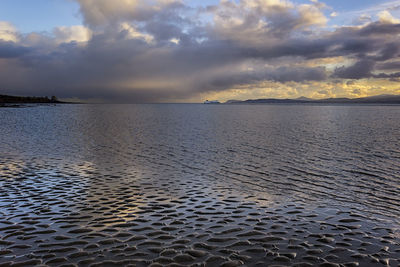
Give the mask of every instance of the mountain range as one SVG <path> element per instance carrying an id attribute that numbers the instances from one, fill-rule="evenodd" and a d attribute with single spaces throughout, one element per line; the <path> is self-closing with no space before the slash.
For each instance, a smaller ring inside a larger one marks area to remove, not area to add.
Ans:
<path id="1" fill-rule="evenodd" d="M 358 98 L 335 98 L 317 99 L 313 99 L 305 97 L 301 97 L 294 99 L 281 99 L 271 98 L 261 99 L 237 100 L 229 100 L 224 103 L 227 104 L 281 104 L 279 103 L 286 104 L 305 104 L 309 103 L 314 104 L 400 104 L 400 95 L 379 95 L 375 96 L 366 97 Z"/>

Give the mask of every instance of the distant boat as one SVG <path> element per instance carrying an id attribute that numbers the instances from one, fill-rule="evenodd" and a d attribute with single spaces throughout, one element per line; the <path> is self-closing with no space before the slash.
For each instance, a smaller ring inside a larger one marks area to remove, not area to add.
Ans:
<path id="1" fill-rule="evenodd" d="M 210 100 L 212 101 L 207 100 L 203 102 L 205 103 L 203 104 L 219 104 L 221 103 L 217 100 Z"/>

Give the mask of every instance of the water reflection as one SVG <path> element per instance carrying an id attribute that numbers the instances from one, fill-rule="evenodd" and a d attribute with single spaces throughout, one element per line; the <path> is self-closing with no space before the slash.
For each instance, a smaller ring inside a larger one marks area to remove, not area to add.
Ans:
<path id="1" fill-rule="evenodd" d="M 357 264 L 368 266 L 372 262 L 399 262 L 398 250 L 400 203 L 399 163 L 400 151 L 394 145 L 400 141 L 400 107 L 253 105 L 167 105 L 71 105 L 0 110 L 0 213 L 4 219 L 0 219 L 0 263 L 27 265 L 57 265 L 68 263 L 86 266 L 90 264 L 147 266 L 152 263 L 156 266 L 172 263 L 203 263 L 207 266 L 267 263 L 345 263 L 354 262 L 357 254 Z"/>
<path id="2" fill-rule="evenodd" d="M 290 198 L 310 202 L 336 202 L 340 205 L 358 205 L 360 209 L 390 216 L 400 215 L 399 200 L 394 197 L 400 193 L 398 180 L 400 151 L 393 145 L 400 141 L 399 106 L 357 106 L 241 105 L 166 105 L 66 105 L 54 107 L 40 107 L 21 109 L 2 109 L 0 133 L 2 137 L 0 152 L 3 156 L 17 156 L 27 159 L 38 158 L 44 161 L 56 161 L 60 162 L 72 160 L 90 162 L 95 174 L 133 181 L 141 181 L 156 185 L 168 184 L 163 193 L 169 192 L 170 197 L 179 197 L 182 186 L 179 182 L 198 180 L 205 185 L 205 190 L 216 187 L 229 188 L 265 195 L 265 198 Z"/>

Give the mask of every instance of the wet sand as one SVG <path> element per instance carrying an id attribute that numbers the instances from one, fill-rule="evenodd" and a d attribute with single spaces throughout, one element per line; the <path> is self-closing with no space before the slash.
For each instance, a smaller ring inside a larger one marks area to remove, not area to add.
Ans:
<path id="1" fill-rule="evenodd" d="M 61 266 L 252 266 L 398 266 L 400 262 L 400 235 L 397 226 L 379 217 L 368 216 L 348 207 L 335 207 L 323 205 L 311 205 L 301 201 L 281 201 L 270 197 L 264 198 L 262 192 L 254 194 L 227 186 L 215 180 L 188 173 L 169 173 L 164 176 L 150 172 L 115 171 L 111 168 L 101 171 L 91 168 L 90 164 L 59 163 L 55 160 L 51 163 L 45 163 L 32 159 L 29 163 L 5 158 L 1 160 L 0 201 L 0 266 L 23 266 L 36 265 Z"/>
<path id="2" fill-rule="evenodd" d="M 329 107 L 308 106 L 180 105 L 60 105 L 55 107 L 43 106 L 0 110 L 0 266 L 266 266 L 400 266 L 400 149 L 400 107 L 335 106 Z"/>

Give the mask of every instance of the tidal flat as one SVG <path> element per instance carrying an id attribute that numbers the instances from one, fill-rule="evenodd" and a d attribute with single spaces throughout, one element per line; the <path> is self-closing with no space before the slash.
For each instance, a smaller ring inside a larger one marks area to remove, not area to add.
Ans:
<path id="1" fill-rule="evenodd" d="M 400 112 L 400 106 L 232 105 L 202 105 L 165 104 L 161 105 L 69 105 L 43 106 L 0 110 L 0 266 L 274 266 L 398 266 L 400 262 Z"/>

